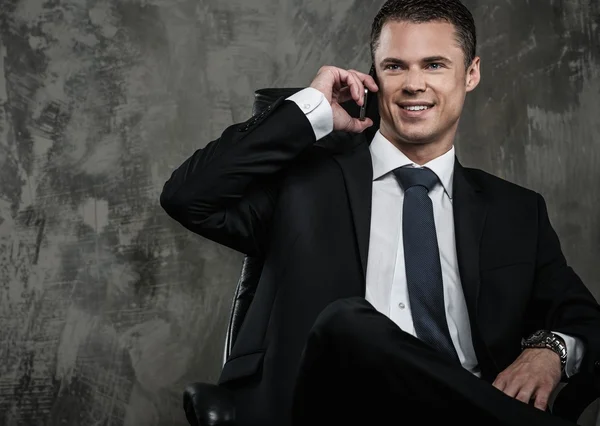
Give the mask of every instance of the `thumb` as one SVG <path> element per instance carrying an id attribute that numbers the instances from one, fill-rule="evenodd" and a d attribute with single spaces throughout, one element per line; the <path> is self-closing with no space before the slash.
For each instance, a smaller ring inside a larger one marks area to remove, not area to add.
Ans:
<path id="1" fill-rule="evenodd" d="M 361 133 L 365 130 L 373 125 L 373 121 L 369 118 L 365 118 L 364 122 L 359 120 L 360 119 L 353 118 L 349 124 L 349 128 L 348 131 L 350 132 L 357 133 Z"/>

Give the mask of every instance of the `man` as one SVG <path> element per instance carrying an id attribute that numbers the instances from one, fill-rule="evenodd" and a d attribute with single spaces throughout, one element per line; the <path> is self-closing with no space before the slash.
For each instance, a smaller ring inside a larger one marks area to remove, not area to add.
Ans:
<path id="1" fill-rule="evenodd" d="M 257 290 L 219 383 L 233 391 L 240 425 L 335 424 L 412 424 L 407 417 L 429 425 L 446 419 L 490 425 L 568 424 L 546 412 L 548 398 L 561 378 L 600 369 L 600 307 L 581 281 L 566 263 L 541 195 L 478 170 L 463 168 L 455 158 L 453 143 L 466 94 L 480 82 L 479 58 L 475 56 L 475 28 L 471 14 L 458 0 L 390 0 L 382 7 L 373 24 L 371 47 L 376 79 L 357 71 L 323 66 L 309 87 L 269 106 L 265 113 L 245 123 L 229 126 L 219 138 L 198 150 L 173 173 L 161 194 L 161 204 L 172 217 L 193 232 L 247 254 L 265 259 Z M 362 106 L 365 87 L 376 94 L 381 127 L 369 141 L 363 131 L 375 123 L 369 117 L 363 122 L 348 115 L 339 104 L 352 99 Z"/>

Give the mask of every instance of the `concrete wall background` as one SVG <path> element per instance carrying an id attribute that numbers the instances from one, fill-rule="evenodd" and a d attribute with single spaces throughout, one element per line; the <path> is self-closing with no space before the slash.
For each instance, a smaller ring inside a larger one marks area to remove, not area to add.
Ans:
<path id="1" fill-rule="evenodd" d="M 185 425 L 180 393 L 187 382 L 217 379 L 231 295 L 238 277 L 242 256 L 187 232 L 164 215 L 158 204 L 158 195 L 171 170 L 195 150 L 220 135 L 226 126 L 249 118 L 254 91 L 260 87 L 307 86 L 320 66 L 327 64 L 368 71 L 368 43 L 371 21 L 384 0 L 0 0 L 0 425 L 106 425 Z M 595 188 L 600 178 L 600 5 L 594 0 L 496 2 L 467 0 L 478 24 L 483 76 L 481 85 L 468 99 L 456 148 L 462 161 L 538 190 L 544 195 L 567 256 L 597 298 L 600 294 L 600 194 Z M 595 414 L 590 411 L 585 424 L 592 425 Z"/>

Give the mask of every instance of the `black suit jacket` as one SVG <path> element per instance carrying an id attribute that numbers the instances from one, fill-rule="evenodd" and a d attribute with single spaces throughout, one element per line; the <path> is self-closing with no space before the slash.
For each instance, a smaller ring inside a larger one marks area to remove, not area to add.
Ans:
<path id="1" fill-rule="evenodd" d="M 243 253 L 264 258 L 264 267 L 256 293 L 218 382 L 234 391 L 242 425 L 287 425 L 294 381 L 304 343 L 315 318 L 326 305 L 339 298 L 364 295 L 370 226 L 372 171 L 369 143 L 365 135 L 334 132 L 316 143 L 311 124 L 296 104 L 281 97 L 259 116 L 227 128 L 220 137 L 197 151 L 178 168 L 164 186 L 160 202 L 167 213 L 191 231 Z M 543 198 L 537 193 L 475 169 L 463 168 L 457 159 L 454 174 L 454 196 L 453 203 L 459 271 L 467 305 L 474 344 L 484 380 L 491 381 L 519 355 L 521 338 L 539 329 L 550 329 L 580 337 L 587 346 L 581 370 L 589 374 L 600 362 L 600 307 L 565 260 L 557 236 L 550 223 Z"/>

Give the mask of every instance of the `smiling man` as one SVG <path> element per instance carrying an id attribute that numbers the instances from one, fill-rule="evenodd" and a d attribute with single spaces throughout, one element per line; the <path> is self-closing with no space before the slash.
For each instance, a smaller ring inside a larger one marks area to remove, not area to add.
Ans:
<path id="1" fill-rule="evenodd" d="M 171 216 L 193 232 L 265 261 L 256 293 L 218 382 L 234 396 L 238 425 L 346 425 L 439 424 L 446 421 L 486 425 L 569 425 L 546 411 L 548 400 L 562 376 L 571 377 L 579 371 L 590 376 L 600 367 L 600 307 L 573 270 L 567 265 L 541 195 L 476 169 L 465 168 L 457 161 L 453 144 L 466 95 L 478 86 L 480 73 L 473 16 L 458 0 L 390 0 L 382 7 L 373 24 L 371 45 L 374 75 L 328 66 L 321 68 L 309 87 L 285 99 L 280 97 L 256 118 L 228 127 L 220 137 L 194 153 L 167 181 L 160 202 Z M 341 104 L 352 99 L 363 106 L 365 86 L 380 112 L 362 121 L 350 116 Z M 376 132 L 364 131 L 378 122 Z"/>

